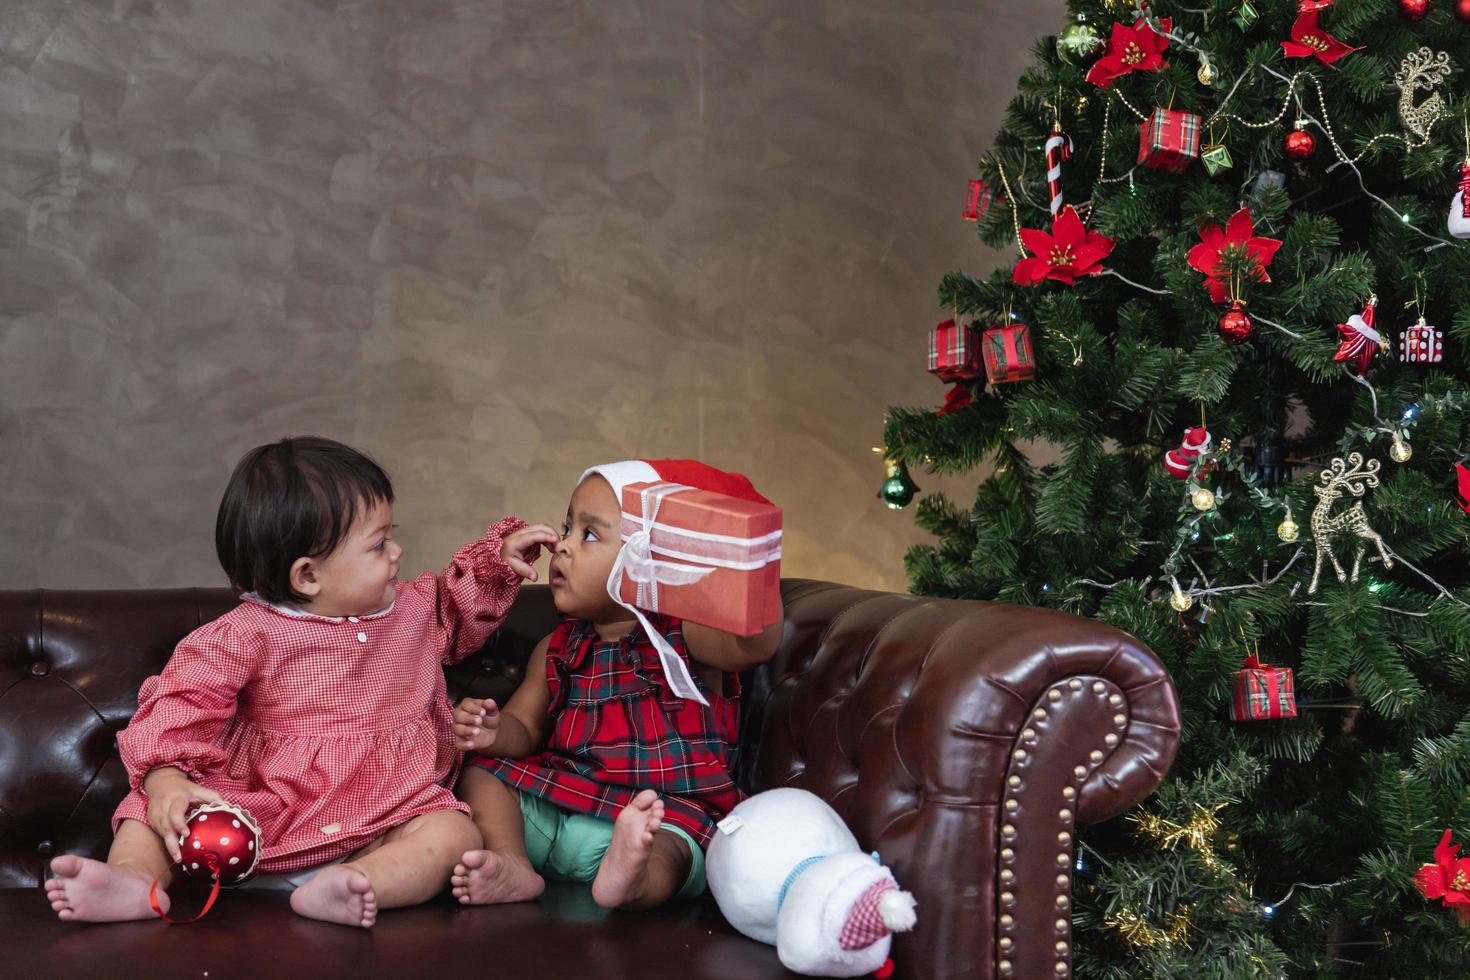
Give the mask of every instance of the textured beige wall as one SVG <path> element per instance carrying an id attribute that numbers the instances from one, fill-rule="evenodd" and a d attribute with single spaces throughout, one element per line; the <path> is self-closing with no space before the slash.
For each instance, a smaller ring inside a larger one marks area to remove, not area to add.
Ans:
<path id="1" fill-rule="evenodd" d="M 566 0 L 415 0 L 401 3 L 189 0 L 42 1 L 0 6 L 0 589 L 221 584 L 212 548 L 212 518 L 230 466 L 248 446 L 304 431 L 338 437 L 375 453 L 396 480 L 407 568 L 438 567 L 457 544 L 506 511 L 554 521 L 585 464 L 632 455 L 695 455 L 748 473 L 787 509 L 787 573 L 903 589 L 902 552 L 922 534 L 873 499 L 881 469 L 872 453 L 886 404 L 939 403 L 944 389 L 923 371 L 924 329 L 935 320 L 934 287 L 948 268 L 982 271 L 995 261 L 958 217 L 965 178 L 994 131 L 1035 36 L 1063 24 L 1062 1 L 882 0 L 574 3 Z"/>

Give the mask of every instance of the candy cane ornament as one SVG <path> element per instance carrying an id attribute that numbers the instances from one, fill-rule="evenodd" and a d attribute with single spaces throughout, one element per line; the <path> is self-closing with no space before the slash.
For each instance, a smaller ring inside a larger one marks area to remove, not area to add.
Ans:
<path id="1" fill-rule="evenodd" d="M 1050 211 L 1054 221 L 1063 207 L 1063 195 L 1061 185 L 1061 164 L 1070 158 L 1072 150 L 1072 140 L 1063 132 L 1060 122 L 1056 122 L 1044 146 L 1046 156 L 1048 189 L 1050 196 Z"/>

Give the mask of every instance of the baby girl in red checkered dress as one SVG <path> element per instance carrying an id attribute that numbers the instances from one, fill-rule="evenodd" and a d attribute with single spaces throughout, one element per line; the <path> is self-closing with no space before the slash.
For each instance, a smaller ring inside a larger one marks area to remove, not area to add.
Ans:
<path id="1" fill-rule="evenodd" d="M 45 891 L 53 907 L 64 920 L 111 921 L 151 918 L 150 885 L 167 887 L 190 805 L 224 801 L 246 808 L 262 829 L 260 872 L 292 887 L 292 909 L 306 917 L 364 927 L 373 925 L 379 909 L 421 903 L 443 889 L 465 850 L 479 846 L 480 835 L 451 789 L 460 765 L 442 668 L 479 648 L 504 616 L 541 549 L 558 541 L 554 529 L 506 518 L 457 552 L 445 573 L 402 582 L 396 578 L 403 551 L 393 537 L 391 483 L 376 462 L 340 443 L 308 436 L 252 449 L 237 466 L 222 501 L 216 525 L 216 550 L 233 585 L 245 594 L 241 605 L 182 639 L 161 674 L 143 683 L 137 713 L 117 740 L 133 789 L 113 815 L 114 839 L 106 863 L 71 855 L 55 858 Z M 169 896 L 160 890 L 158 905 L 166 915 Z M 309 877 L 288 874 L 321 868 Z"/>
<path id="2" fill-rule="evenodd" d="M 659 614 L 642 615 L 647 625 L 612 597 L 609 582 L 620 548 L 621 509 L 614 486 L 646 479 L 637 460 L 589 470 L 573 491 L 548 578 L 556 608 L 567 619 L 532 652 L 523 682 L 502 709 L 491 700 L 463 699 L 453 714 L 461 747 L 473 750 L 458 790 L 471 807 L 485 846 L 467 851 L 451 879 L 454 895 L 465 904 L 493 904 L 534 899 L 545 889 L 544 877 L 591 882 L 592 897 L 605 908 L 647 909 L 704 889 L 703 853 L 719 820 L 741 799 L 731 771 L 738 742 L 739 672 L 769 660 L 785 627 L 782 617 L 756 636 L 742 637 Z M 706 474 L 715 485 L 701 487 L 766 503 L 745 478 L 680 460 L 690 472 Z M 678 696 L 648 631 L 653 630 L 672 649 L 682 691 L 698 690 L 699 698 Z"/>

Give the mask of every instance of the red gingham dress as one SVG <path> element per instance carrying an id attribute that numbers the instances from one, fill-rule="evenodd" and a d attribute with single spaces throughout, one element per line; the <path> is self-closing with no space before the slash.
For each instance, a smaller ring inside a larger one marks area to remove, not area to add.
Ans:
<path id="1" fill-rule="evenodd" d="M 112 816 L 114 833 L 124 819 L 147 821 L 147 800 L 141 782 L 152 768 L 172 766 L 250 812 L 262 829 L 261 873 L 278 873 L 314 867 L 357 850 L 415 816 L 445 809 L 470 810 L 450 792 L 463 754 L 456 748 L 443 668 L 481 647 L 518 594 L 521 579 L 499 556 L 503 537 L 526 525 L 508 517 L 490 527 L 485 538 L 461 547 L 442 576 L 426 573 L 397 587 L 388 609 L 362 617 L 324 617 L 275 607 L 252 598 L 182 639 L 161 674 L 147 679 L 140 690 L 138 711 L 117 740 L 133 788 Z"/>
<path id="2" fill-rule="evenodd" d="M 600 641 L 591 622 L 568 619 L 552 634 L 546 656 L 550 728 L 545 749 L 520 760 L 473 755 L 470 760 L 517 790 L 545 799 L 563 809 L 612 820 L 643 789 L 656 789 L 665 802 L 665 821 L 686 831 L 704 847 L 712 840 L 714 825 L 742 799 L 731 775 L 738 746 L 739 674 L 724 673 L 724 695 L 711 691 L 694 675 L 708 706 L 678 697 L 670 690 L 656 650 L 639 625 L 618 641 Z M 649 619 L 687 663 L 688 655 L 679 619 L 650 613 Z"/>

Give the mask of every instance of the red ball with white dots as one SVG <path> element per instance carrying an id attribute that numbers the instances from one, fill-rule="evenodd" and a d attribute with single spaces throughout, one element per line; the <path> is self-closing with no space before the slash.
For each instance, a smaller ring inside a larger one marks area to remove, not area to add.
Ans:
<path id="1" fill-rule="evenodd" d="M 187 876 L 209 881 L 217 874 L 222 885 L 229 886 L 241 884 L 253 875 L 260 857 L 261 839 L 259 828 L 246 809 L 232 805 L 212 803 L 198 805 L 187 816 L 187 829 L 179 838 L 182 856 L 180 862 L 183 873 Z"/>
<path id="2" fill-rule="evenodd" d="M 1428 14 L 1430 7 L 1430 0 L 1399 0 L 1399 8 L 1403 16 L 1410 21 L 1420 21 Z"/>
<path id="3" fill-rule="evenodd" d="M 1295 129 L 1286 135 L 1284 143 L 1284 149 L 1287 156 L 1296 161 L 1304 161 L 1308 159 L 1315 153 L 1316 141 L 1312 134 L 1304 129 Z"/>

